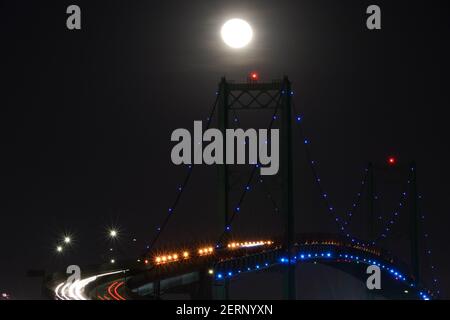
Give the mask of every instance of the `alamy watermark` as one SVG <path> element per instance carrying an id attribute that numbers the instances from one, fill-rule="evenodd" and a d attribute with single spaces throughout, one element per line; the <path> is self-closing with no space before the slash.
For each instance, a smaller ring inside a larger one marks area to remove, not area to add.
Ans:
<path id="1" fill-rule="evenodd" d="M 66 12 L 67 14 L 71 14 L 67 17 L 66 23 L 66 27 L 70 30 L 80 30 L 81 28 L 81 10 L 79 6 L 77 5 L 71 5 L 67 7 Z"/>
<path id="2" fill-rule="evenodd" d="M 371 275 L 367 278 L 366 285 L 369 290 L 380 290 L 381 288 L 381 271 L 378 265 L 371 265 L 367 267 L 366 273 Z"/>
<path id="3" fill-rule="evenodd" d="M 211 128 L 203 132 L 203 128 L 202 121 L 194 121 L 194 135 L 192 137 L 190 132 L 186 129 L 181 128 L 174 130 L 171 136 L 171 141 L 178 142 L 173 148 L 171 154 L 171 159 L 173 163 L 177 165 L 184 164 L 189 165 L 193 164 L 197 165 L 204 164 L 208 165 L 219 164 L 251 164 L 260 166 L 260 175 L 274 175 L 278 173 L 279 167 L 279 129 L 248 129 L 245 131 L 242 129 L 225 129 L 225 138 L 219 129 Z M 204 142 L 209 143 L 203 148 Z M 224 149 L 224 140 L 226 145 Z M 270 155 L 269 152 L 269 144 L 270 146 Z M 248 148 L 248 156 L 246 151 Z"/>
<path id="4" fill-rule="evenodd" d="M 366 19 L 366 25 L 369 30 L 380 30 L 381 28 L 381 8 L 377 5 L 371 5 L 367 7 L 366 13 L 371 15 Z"/>
<path id="5" fill-rule="evenodd" d="M 81 9 L 78 5 L 72 4 L 67 7 L 66 12 L 69 15 L 66 20 L 66 25 L 67 29 L 72 30 L 81 30 Z M 366 14 L 370 15 L 366 18 L 366 27 L 370 30 L 381 30 L 381 8 L 377 5 L 369 5 L 366 10 Z"/>

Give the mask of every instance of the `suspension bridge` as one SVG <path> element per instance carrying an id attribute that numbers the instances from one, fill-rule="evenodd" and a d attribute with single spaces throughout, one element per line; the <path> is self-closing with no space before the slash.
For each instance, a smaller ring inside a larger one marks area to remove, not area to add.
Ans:
<path id="1" fill-rule="evenodd" d="M 190 164 L 173 203 L 143 255 L 132 260 L 83 268 L 83 277 L 75 281 L 66 281 L 67 274 L 56 273 L 47 278 L 45 284 L 48 294 L 59 300 L 90 300 L 163 299 L 166 293 L 184 293 L 195 299 L 229 299 L 229 281 L 238 281 L 241 275 L 248 273 L 279 272 L 283 274 L 283 291 L 285 299 L 296 299 L 296 269 L 298 265 L 309 263 L 328 265 L 351 275 L 365 283 L 368 277 L 366 270 L 368 266 L 377 266 L 382 272 L 382 289 L 374 290 L 377 295 L 392 299 L 435 299 L 439 297 L 434 265 L 430 265 L 432 281 L 427 283 L 421 273 L 425 268 L 420 250 L 424 250 L 427 256 L 431 256 L 431 249 L 427 247 L 428 235 L 423 229 L 424 216 L 420 208 L 421 197 L 417 187 L 417 168 L 413 161 L 406 168 L 405 190 L 400 193 L 397 207 L 388 218 L 379 217 L 385 226 L 375 229 L 377 216 L 374 201 L 376 197 L 374 187 L 375 165 L 369 163 L 364 169 L 361 184 L 349 211 L 344 215 L 340 215 L 332 204 L 330 196 L 325 190 L 315 162 L 310 151 L 310 141 L 306 138 L 302 125 L 303 119 L 295 108 L 290 80 L 286 76 L 283 80 L 260 83 L 256 74 L 251 74 L 246 83 L 236 83 L 221 79 L 214 103 L 207 119 L 207 129 L 211 126 L 216 116 L 218 128 L 224 135 L 226 129 L 239 124 L 237 111 L 248 110 L 254 112 L 265 110 L 271 113 L 268 129 L 279 126 L 281 139 L 280 158 L 281 195 L 279 201 L 268 191 L 274 209 L 281 213 L 283 228 L 281 235 L 269 235 L 263 239 L 238 239 L 232 234 L 236 216 L 246 214 L 241 209 L 253 185 L 266 183 L 259 173 L 260 164 L 253 163 L 236 205 L 231 205 L 230 192 L 234 185 L 231 181 L 230 166 L 226 164 L 218 164 L 218 201 L 217 238 L 206 245 L 190 244 L 162 251 L 157 247 L 161 236 L 173 218 L 194 170 Z M 293 172 L 294 168 L 293 153 L 294 148 L 293 137 L 297 130 L 321 200 L 336 228 L 336 233 L 296 233 L 295 221 L 303 216 L 294 207 Z M 396 256 L 386 245 L 394 227 L 403 216 L 408 220 L 408 247 L 401 249 L 409 252 L 410 262 L 406 263 Z M 367 194 L 369 213 L 365 240 L 355 236 L 350 227 L 355 212 L 362 202 L 364 190 Z M 397 165 L 395 158 L 390 158 L 387 165 Z"/>

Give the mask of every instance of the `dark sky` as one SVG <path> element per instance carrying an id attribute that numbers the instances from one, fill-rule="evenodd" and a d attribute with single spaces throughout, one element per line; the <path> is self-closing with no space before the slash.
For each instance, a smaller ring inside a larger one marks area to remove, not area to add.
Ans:
<path id="1" fill-rule="evenodd" d="M 293 82 L 295 104 L 304 117 L 304 127 L 326 188 L 341 212 L 348 208 L 359 184 L 363 168 L 369 160 L 382 166 L 389 155 L 397 155 L 401 166 L 417 160 L 420 192 L 423 196 L 422 207 L 443 295 L 450 297 L 450 271 L 448 228 L 450 221 L 448 209 L 449 179 L 448 116 L 449 94 L 448 1 L 389 1 L 325 0 L 191 1 L 5 1 L 0 2 L 0 137 L 1 153 L 0 182 L 0 291 L 7 291 L 17 298 L 38 298 L 40 293 L 40 280 L 26 278 L 27 269 L 55 270 L 71 263 L 86 264 L 104 261 L 107 249 L 113 246 L 121 257 L 137 255 L 155 233 L 155 228 L 165 216 L 186 170 L 172 164 L 170 134 L 176 128 L 192 128 L 193 120 L 206 120 L 221 76 L 244 82 L 248 71 L 259 70 L 262 82 L 288 75 Z M 192 241 L 204 241 L 217 238 L 216 190 L 216 167 L 198 167 L 176 213 L 160 243 L 169 246 Z M 304 150 L 295 130 L 295 199 L 298 232 L 332 231 L 333 225 L 320 200 L 304 157 Z M 268 237 L 281 232 L 279 220 L 260 190 L 251 195 L 234 229 L 237 237 Z M 249 47 L 237 53 L 226 48 L 219 36 L 220 26 L 231 17 L 242 17 L 254 27 L 255 39 Z M 377 188 L 380 198 L 377 208 L 382 215 L 390 216 L 406 176 L 380 169 L 377 175 Z M 328 271 L 307 268 L 299 278 L 312 297 L 355 297 L 341 274 L 337 289 L 325 282 L 321 287 L 316 281 Z M 394 253 L 408 260 L 407 220 L 399 223 L 393 235 Z M 368 31 L 365 25 L 367 5 L 374 3 L 382 8 L 382 31 Z M 82 8 L 82 31 L 66 30 L 66 7 L 74 2 Z M 72 232 L 75 243 L 62 257 L 54 254 L 64 232 Z M 106 240 L 106 229 L 111 226 L 120 226 L 120 243 L 112 245 Z M 242 118 L 266 127 L 267 114 L 242 115 Z M 258 278 L 244 279 L 252 295 L 259 298 Z M 355 218 L 354 232 L 363 237 L 363 218 Z M 429 262 L 423 259 L 424 274 L 429 272 Z"/>

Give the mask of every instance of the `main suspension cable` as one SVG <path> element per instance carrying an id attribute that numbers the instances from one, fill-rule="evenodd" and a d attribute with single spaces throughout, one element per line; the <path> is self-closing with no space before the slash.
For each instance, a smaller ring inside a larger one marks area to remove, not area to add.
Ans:
<path id="1" fill-rule="evenodd" d="M 186 187 L 192 175 L 193 167 L 192 165 L 188 165 L 188 171 L 184 179 L 182 184 L 177 188 L 178 191 L 172 206 L 168 208 L 168 213 L 164 219 L 161 224 L 157 229 L 157 231 L 154 237 L 151 242 L 146 248 L 148 252 L 152 250 L 163 232 L 167 226 L 170 219 L 173 215 L 180 201 Z M 209 115 L 207 121 L 206 129 L 209 129 L 219 100 L 219 95 L 220 94 L 216 93 L 216 98 Z"/>

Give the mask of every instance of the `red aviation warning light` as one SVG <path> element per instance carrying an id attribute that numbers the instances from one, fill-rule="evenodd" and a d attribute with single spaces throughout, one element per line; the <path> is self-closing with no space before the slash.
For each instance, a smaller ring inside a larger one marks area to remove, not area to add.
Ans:
<path id="1" fill-rule="evenodd" d="M 251 72 L 248 76 L 248 81 L 251 82 L 257 82 L 259 79 L 259 74 L 256 72 Z"/>
<path id="2" fill-rule="evenodd" d="M 387 160 L 389 166 L 393 166 L 397 164 L 397 160 L 396 157 L 392 156 L 390 156 Z"/>

